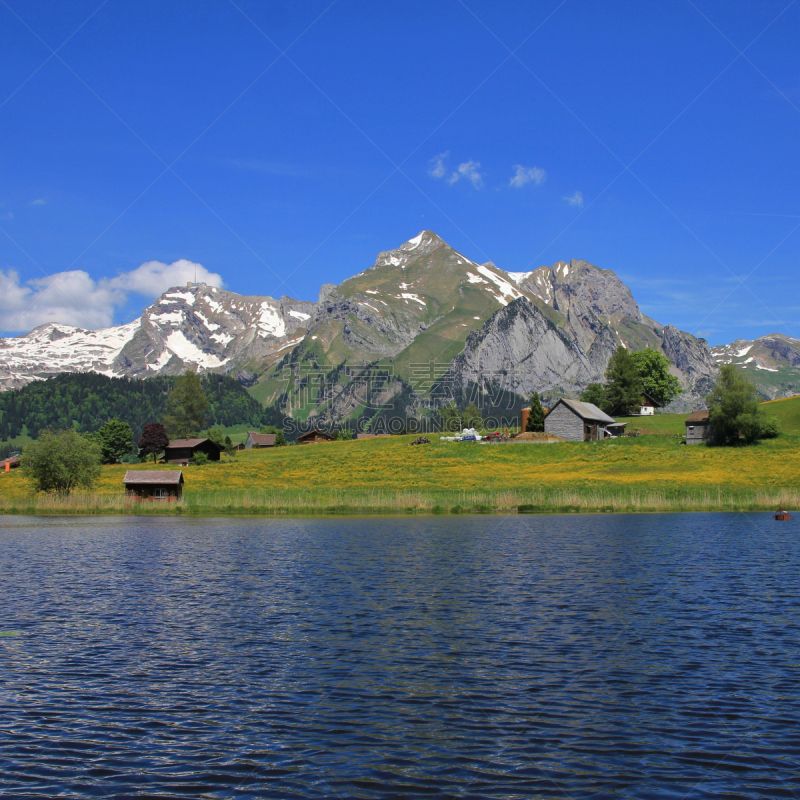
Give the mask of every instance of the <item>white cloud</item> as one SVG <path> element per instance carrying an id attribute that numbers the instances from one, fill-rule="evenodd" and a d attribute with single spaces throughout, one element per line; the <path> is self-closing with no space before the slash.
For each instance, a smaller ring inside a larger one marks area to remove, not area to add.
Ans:
<path id="1" fill-rule="evenodd" d="M 35 206 L 45 205 L 46 203 L 45 199 L 40 198 L 38 198 L 32 201 L 31 201 L 30 205 Z"/>
<path id="2" fill-rule="evenodd" d="M 443 161 L 449 157 L 449 151 L 445 151 L 431 159 L 429 163 L 429 175 L 437 179 L 443 178 L 447 172 L 447 168 Z"/>
<path id="3" fill-rule="evenodd" d="M 447 179 L 448 185 L 452 185 L 461 179 L 462 177 L 470 180 L 475 188 L 481 188 L 483 185 L 483 176 L 479 171 L 481 166 L 479 162 L 471 160 L 470 161 L 461 163 L 456 170 L 451 173 Z M 445 164 L 445 160 L 449 157 L 449 151 L 445 151 L 430 160 L 428 174 L 436 179 L 442 179 L 448 174 L 448 168 Z"/>
<path id="4" fill-rule="evenodd" d="M 209 271 L 200 264 L 185 259 L 181 259 L 170 264 L 157 261 L 150 261 L 127 273 L 122 273 L 108 283 L 115 288 L 155 298 L 170 288 L 177 286 L 185 285 L 188 281 L 206 283 L 212 286 L 220 287 L 224 285 L 220 275 Z"/>
<path id="5" fill-rule="evenodd" d="M 483 177 L 479 171 L 481 166 L 479 162 L 471 160 L 459 165 L 457 171 L 453 172 L 447 182 L 452 185 L 462 177 L 464 177 L 470 180 L 475 188 L 481 188 L 483 185 Z"/>
<path id="6" fill-rule="evenodd" d="M 219 287 L 224 286 L 221 276 L 209 271 L 199 264 L 182 259 L 170 264 L 154 261 L 147 262 L 132 271 L 96 281 L 84 270 L 72 270 L 22 282 L 16 270 L 0 271 L 0 331 L 25 332 L 48 322 L 57 322 L 88 329 L 112 326 L 115 309 L 124 305 L 130 292 L 153 300 L 166 290 L 195 280 Z"/>
<path id="7" fill-rule="evenodd" d="M 540 185 L 546 180 L 547 174 L 545 170 L 535 166 L 530 169 L 518 164 L 513 166 L 515 173 L 510 180 L 509 187 L 520 188 L 531 182 Z"/>
<path id="8" fill-rule="evenodd" d="M 567 201 L 570 205 L 582 208 L 584 204 L 584 198 L 582 192 L 578 190 L 572 196 L 562 198 Z"/>
<path id="9" fill-rule="evenodd" d="M 62 272 L 46 278 L 40 278 L 21 283 L 17 272 L 11 270 L 6 273 L 0 270 L 0 329 L 16 332 L 26 332 L 47 322 L 59 322 L 83 328 L 92 328 L 108 327 L 112 323 L 114 308 L 124 302 L 124 293 L 94 281 L 85 271 L 77 270 Z"/>

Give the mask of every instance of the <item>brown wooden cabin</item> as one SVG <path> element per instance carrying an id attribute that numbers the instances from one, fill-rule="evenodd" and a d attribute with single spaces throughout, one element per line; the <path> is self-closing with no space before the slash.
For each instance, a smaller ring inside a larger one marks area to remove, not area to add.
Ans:
<path id="1" fill-rule="evenodd" d="M 313 429 L 297 437 L 297 443 L 300 444 L 321 443 L 333 441 L 334 437 L 326 432 L 315 429 Z"/>
<path id="2" fill-rule="evenodd" d="M 204 453 L 212 461 L 220 461 L 220 455 L 224 448 L 212 440 L 205 438 L 188 438 L 184 439 L 171 441 L 165 450 L 165 461 L 185 466 L 198 453 Z"/>
<path id="3" fill-rule="evenodd" d="M 244 444 L 244 449 L 275 447 L 276 434 L 264 434 L 252 431 L 248 431 L 248 437 Z"/>
<path id="4" fill-rule="evenodd" d="M 182 488 L 184 481 L 181 470 L 128 470 L 123 479 L 127 494 L 135 496 L 141 500 L 176 500 L 182 496 Z"/>

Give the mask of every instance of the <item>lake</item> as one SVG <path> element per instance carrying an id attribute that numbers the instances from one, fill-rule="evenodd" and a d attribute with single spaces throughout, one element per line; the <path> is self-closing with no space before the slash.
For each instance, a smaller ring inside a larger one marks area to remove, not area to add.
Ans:
<path id="1" fill-rule="evenodd" d="M 257 797 L 740 798 L 800 798 L 800 524 L 774 522 L 768 514 L 675 514 L 311 520 L 124 518 L 0 518 L 0 795 L 11 797 Z"/>

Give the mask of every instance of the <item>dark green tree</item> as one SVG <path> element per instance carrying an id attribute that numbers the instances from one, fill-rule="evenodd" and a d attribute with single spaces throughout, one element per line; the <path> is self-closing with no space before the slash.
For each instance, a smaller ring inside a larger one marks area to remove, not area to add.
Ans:
<path id="1" fill-rule="evenodd" d="M 538 392 L 534 392 L 531 402 L 530 411 L 527 422 L 526 431 L 531 432 L 544 432 L 544 410 Z"/>
<path id="2" fill-rule="evenodd" d="M 477 405 L 473 402 L 471 402 L 466 405 L 461 414 L 462 422 L 464 428 L 471 428 L 478 429 L 483 427 L 483 420 L 481 412 Z"/>
<path id="3" fill-rule="evenodd" d="M 101 447 L 97 442 L 70 429 L 60 431 L 41 431 L 39 438 L 27 445 L 21 459 L 21 467 L 36 491 L 53 492 L 66 496 L 76 487 L 91 488 L 94 484 L 101 471 Z"/>
<path id="4" fill-rule="evenodd" d="M 605 373 L 609 412 L 608 413 L 623 416 L 632 414 L 636 408 L 640 407 L 642 395 L 642 384 L 637 367 L 628 349 L 623 346 L 619 346 L 615 350 L 610 359 Z"/>
<path id="5" fill-rule="evenodd" d="M 669 372 L 672 363 L 666 355 L 654 349 L 648 348 L 644 350 L 631 353 L 631 357 L 641 380 L 642 388 L 646 394 L 660 405 L 666 405 L 683 390 L 678 378 Z"/>
<path id="6" fill-rule="evenodd" d="M 461 412 L 453 401 L 451 401 L 440 408 L 439 412 L 442 431 L 450 433 L 460 432 L 464 426 Z"/>
<path id="7" fill-rule="evenodd" d="M 706 399 L 708 405 L 712 439 L 713 444 L 727 446 L 742 442 L 751 443 L 763 438 L 770 438 L 778 435 L 778 421 L 771 417 L 766 417 L 759 407 L 755 385 L 748 380 L 732 365 L 725 365 L 720 368 L 720 379 Z"/>
<path id="8" fill-rule="evenodd" d="M 207 430 L 206 434 L 207 438 L 224 447 L 225 437 L 225 432 L 223 426 L 212 426 Z"/>
<path id="9" fill-rule="evenodd" d="M 162 452 L 169 444 L 169 437 L 163 424 L 159 423 L 149 423 L 144 426 L 143 432 L 138 442 L 140 460 L 146 460 L 149 455 L 152 455 L 154 463 L 156 463 L 158 454 Z"/>
<path id="10" fill-rule="evenodd" d="M 114 464 L 133 451 L 133 433 L 130 425 L 115 418 L 107 422 L 94 433 L 89 436 L 100 445 L 103 464 Z"/>
<path id="11" fill-rule="evenodd" d="M 209 403 L 199 377 L 196 372 L 190 370 L 184 373 L 177 378 L 167 400 L 166 408 L 163 417 L 164 424 L 171 439 L 179 439 L 197 435 L 205 426 Z"/>
<path id="12" fill-rule="evenodd" d="M 224 439 L 224 445 L 225 453 L 230 456 L 235 453 L 235 449 L 230 436 L 226 435 Z"/>
<path id="13" fill-rule="evenodd" d="M 606 387 L 603 383 L 589 383 L 579 398 L 580 400 L 594 405 L 606 413 L 610 413 L 610 403 Z"/>
<path id="14" fill-rule="evenodd" d="M 284 431 L 273 425 L 266 425 L 261 427 L 260 432 L 267 434 L 274 434 L 276 437 L 275 442 L 275 446 L 285 446 L 287 443 L 285 436 Z"/>

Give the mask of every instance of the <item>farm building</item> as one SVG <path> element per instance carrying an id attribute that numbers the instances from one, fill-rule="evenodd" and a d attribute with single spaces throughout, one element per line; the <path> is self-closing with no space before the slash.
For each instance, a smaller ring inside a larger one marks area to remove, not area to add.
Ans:
<path id="1" fill-rule="evenodd" d="M 182 496 L 183 476 L 181 470 L 127 470 L 123 480 L 127 494 L 135 496 L 143 500 L 166 500 L 177 499 Z"/>
<path id="2" fill-rule="evenodd" d="M 661 405 L 655 401 L 648 395 L 643 393 L 641 400 L 641 402 L 639 414 L 649 416 L 654 415 L 657 408 L 661 408 Z"/>
<path id="3" fill-rule="evenodd" d="M 557 401 L 546 416 L 544 422 L 545 432 L 560 437 L 569 441 L 593 441 L 603 439 L 610 435 L 616 435 L 618 427 L 614 419 L 592 404 L 580 401 L 562 398 Z M 613 431 L 606 430 L 608 426 L 616 426 Z"/>
<path id="4" fill-rule="evenodd" d="M 708 410 L 698 410 L 693 413 L 685 420 L 686 430 L 686 444 L 700 444 L 709 442 L 711 438 L 710 420 Z"/>
<path id="5" fill-rule="evenodd" d="M 0 463 L 4 472 L 8 472 L 19 467 L 21 463 L 21 460 L 19 456 L 10 456 Z"/>
<path id="6" fill-rule="evenodd" d="M 257 449 L 275 446 L 276 434 L 264 434 L 252 431 L 248 431 L 248 435 L 244 445 L 244 449 Z"/>
<path id="7" fill-rule="evenodd" d="M 165 462 L 187 466 L 190 459 L 199 453 L 203 453 L 212 461 L 219 461 L 223 447 L 210 439 L 204 438 L 188 438 L 184 439 L 171 441 L 165 450 Z"/>
<path id="8" fill-rule="evenodd" d="M 334 437 L 326 432 L 315 429 L 313 429 L 297 437 L 297 443 L 300 444 L 321 443 L 333 441 Z"/>

